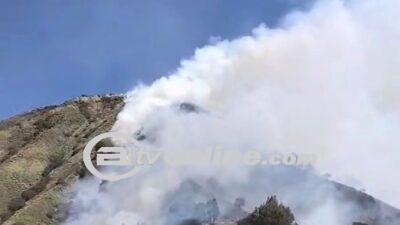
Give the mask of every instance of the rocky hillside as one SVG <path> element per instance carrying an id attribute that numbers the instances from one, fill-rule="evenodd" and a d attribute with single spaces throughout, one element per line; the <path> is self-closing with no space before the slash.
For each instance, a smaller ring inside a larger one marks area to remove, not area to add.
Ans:
<path id="1" fill-rule="evenodd" d="M 84 169 L 82 162 L 82 152 L 85 145 L 90 138 L 110 129 L 123 105 L 123 98 L 119 96 L 105 96 L 101 97 L 80 97 L 74 101 L 70 101 L 58 106 L 51 106 L 36 110 L 26 114 L 15 117 L 0 123 L 0 224 L 11 225 L 58 224 L 63 214 L 58 212 L 62 193 L 66 186 L 72 183 L 83 173 Z"/>

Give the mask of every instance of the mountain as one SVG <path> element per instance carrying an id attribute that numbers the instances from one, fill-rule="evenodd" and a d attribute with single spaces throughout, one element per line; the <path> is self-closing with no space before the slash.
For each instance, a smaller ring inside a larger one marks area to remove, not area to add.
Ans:
<path id="1" fill-rule="evenodd" d="M 77 180 L 85 171 L 82 159 L 82 151 L 88 140 L 97 135 L 111 129 L 118 113 L 123 107 L 123 96 L 98 96 L 96 97 L 81 97 L 73 101 L 69 101 L 57 106 L 51 106 L 40 109 L 0 122 L 0 210 L 1 224 L 11 225 L 16 223 L 29 225 L 38 224 L 58 224 L 62 216 L 60 205 L 64 189 Z"/>
<path id="2" fill-rule="evenodd" d="M 110 130 L 124 104 L 122 96 L 107 95 L 109 96 L 80 97 L 74 100 L 66 102 L 60 105 L 46 107 L 0 122 L 0 224 L 9 225 L 42 225 L 59 224 L 67 217 L 68 205 L 62 200 L 69 198 L 72 185 L 79 179 L 87 174 L 82 159 L 82 151 L 87 142 L 96 135 Z M 400 219 L 400 210 L 390 206 L 378 200 L 367 194 L 350 187 L 329 180 L 321 177 L 321 185 L 328 184 L 335 189 L 335 198 L 343 199 L 358 206 L 358 212 L 354 218 L 370 225 L 396 225 Z M 189 103 L 182 103 L 180 107 L 183 111 L 196 112 L 200 109 Z M 236 221 L 228 220 L 217 220 L 216 224 L 237 224 L 237 217 Z M 201 205 L 207 209 L 207 204 L 214 207 L 218 203 L 211 199 L 210 201 Z M 299 188 L 310 188 L 301 186 L 301 178 L 292 186 Z M 145 134 L 138 132 L 138 140 L 145 139 Z M 236 212 L 244 215 L 249 215 L 239 208 Z M 194 184 L 190 184 L 189 187 L 197 187 L 193 190 L 202 190 Z M 321 196 L 315 196 L 316 200 Z"/>

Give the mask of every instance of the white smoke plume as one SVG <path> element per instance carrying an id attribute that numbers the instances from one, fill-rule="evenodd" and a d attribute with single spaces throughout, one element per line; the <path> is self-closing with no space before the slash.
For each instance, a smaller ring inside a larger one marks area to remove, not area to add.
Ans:
<path id="1" fill-rule="evenodd" d="M 395 18 L 400 14 L 400 2 L 396 0 L 357 1 L 320 1 L 308 12 L 295 12 L 288 15 L 279 28 L 270 29 L 262 25 L 253 30 L 253 34 L 230 41 L 223 41 L 196 50 L 192 58 L 181 62 L 181 66 L 170 75 L 159 79 L 149 86 L 139 86 L 128 94 L 125 107 L 118 117 L 114 130 L 133 138 L 138 129 L 153 135 L 155 141 L 147 143 L 157 150 L 178 149 L 204 149 L 215 145 L 225 149 L 253 149 L 262 150 L 267 154 L 274 152 L 292 152 L 317 154 L 318 158 L 315 168 L 320 174 L 328 173 L 332 175 L 332 179 L 357 188 L 365 189 L 370 194 L 400 208 L 400 150 L 400 21 Z M 137 224 L 140 220 L 150 224 L 166 224 L 166 219 L 163 214 L 164 200 L 188 179 L 200 184 L 221 202 L 232 201 L 237 197 L 244 196 L 248 201 L 248 211 L 263 202 L 268 194 L 275 194 L 292 207 L 300 224 L 348 224 L 347 218 L 340 216 L 351 212 L 352 208 L 331 198 L 324 202 L 316 204 L 315 197 L 308 200 L 309 196 L 323 196 L 330 192 L 330 188 L 320 184 L 319 180 L 309 180 L 295 192 L 283 190 L 279 179 L 297 179 L 298 174 L 290 170 L 262 172 L 262 168 L 232 167 L 198 167 L 170 168 L 159 165 L 141 171 L 130 179 L 110 185 L 110 193 L 98 193 L 98 181 L 86 180 L 80 183 L 76 199 L 84 210 L 75 218 L 70 219 L 66 224 Z M 176 113 L 171 107 L 182 102 L 190 102 L 204 109 L 207 113 L 182 115 Z M 304 211 L 300 205 L 312 202 L 317 206 Z"/>

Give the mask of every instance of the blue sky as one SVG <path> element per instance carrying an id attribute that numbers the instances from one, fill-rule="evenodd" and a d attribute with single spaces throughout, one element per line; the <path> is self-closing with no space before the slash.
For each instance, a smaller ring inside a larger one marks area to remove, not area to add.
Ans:
<path id="1" fill-rule="evenodd" d="M 290 10 L 307 8 L 311 5 L 311 0 L 248 0 L 244 1 L 226 0 L 174 0 L 168 1 L 156 0 L 110 0 L 106 1 L 82 0 L 0 0 L 0 120 L 42 106 L 59 103 L 83 94 L 124 93 L 139 82 L 150 83 L 155 79 L 172 71 L 178 66 L 180 60 L 191 56 L 195 49 L 208 43 L 211 36 L 230 39 L 247 34 L 257 25 L 264 23 L 271 27 L 276 26 L 280 19 Z"/>

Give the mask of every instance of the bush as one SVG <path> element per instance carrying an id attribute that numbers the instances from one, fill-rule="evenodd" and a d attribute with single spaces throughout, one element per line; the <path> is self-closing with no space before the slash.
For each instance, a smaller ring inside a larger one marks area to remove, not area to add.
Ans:
<path id="1" fill-rule="evenodd" d="M 8 153 L 9 155 L 13 155 L 13 154 L 17 153 L 18 150 L 17 149 L 15 146 L 9 146 L 8 149 Z"/>
<path id="2" fill-rule="evenodd" d="M 90 109 L 89 107 L 90 107 L 89 103 L 88 103 L 84 101 L 79 101 L 76 103 L 81 114 L 88 120 L 90 120 L 92 116 L 92 112 L 91 114 Z"/>
<path id="3" fill-rule="evenodd" d="M 55 125 L 49 117 L 46 118 L 37 120 L 33 124 L 37 130 L 41 131 L 50 129 Z"/>
<path id="4" fill-rule="evenodd" d="M 21 197 L 26 201 L 28 201 L 35 197 L 36 195 L 45 190 L 48 183 L 50 179 L 49 177 L 43 177 L 40 181 L 33 186 L 26 190 L 21 193 Z"/>
<path id="5" fill-rule="evenodd" d="M 238 225 L 290 225 L 294 224 L 294 216 L 289 208 L 285 206 L 278 202 L 275 196 L 272 196 L 267 199 L 266 203 L 255 209 L 256 210 L 243 220 L 239 221 Z"/>
<path id="6" fill-rule="evenodd" d="M 26 201 L 28 201 L 38 194 L 36 190 L 31 188 L 31 189 L 26 190 L 21 193 L 21 197 Z"/>
<path id="7" fill-rule="evenodd" d="M 25 205 L 25 201 L 22 197 L 18 197 L 13 199 L 12 199 L 10 203 L 8 205 L 9 210 L 13 212 L 18 210 L 24 207 Z"/>
<path id="8" fill-rule="evenodd" d="M 42 173 L 43 178 L 44 177 L 50 174 L 51 171 L 60 166 L 63 164 L 63 155 L 61 154 L 52 154 L 54 155 L 50 155 L 49 157 L 47 166 L 45 167 Z"/>

